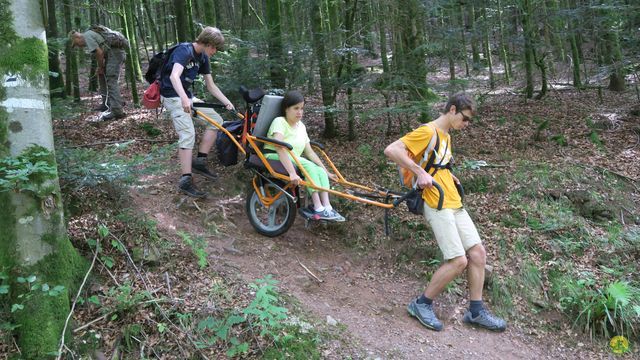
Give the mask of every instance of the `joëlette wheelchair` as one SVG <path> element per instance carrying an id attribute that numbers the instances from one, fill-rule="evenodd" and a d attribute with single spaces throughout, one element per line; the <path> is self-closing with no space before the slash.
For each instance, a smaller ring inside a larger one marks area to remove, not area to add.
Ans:
<path id="1" fill-rule="evenodd" d="M 240 92 L 247 104 L 245 115 L 235 114 L 244 120 L 242 136 L 236 136 L 228 132 L 222 125 L 218 124 L 197 108 L 225 108 L 218 104 L 194 103 L 194 113 L 228 135 L 241 153 L 245 155 L 244 166 L 254 174 L 246 197 L 245 208 L 250 223 L 258 233 L 270 237 L 276 237 L 286 232 L 294 223 L 298 209 L 305 220 L 305 225 L 308 226 L 311 220 L 300 201 L 306 198 L 301 195 L 301 191 L 306 192 L 307 187 L 343 198 L 383 208 L 385 209 L 384 222 L 385 234 L 389 235 L 388 210 L 396 207 L 412 194 L 423 190 L 418 189 L 407 192 L 400 192 L 378 187 L 374 189 L 370 187 L 347 180 L 336 167 L 327 154 L 322 144 L 312 141 L 311 145 L 329 170 L 335 174 L 338 180 L 332 182 L 344 191 L 321 187 L 315 184 L 292 151 L 292 145 L 266 136 L 272 121 L 281 114 L 282 96 L 266 95 L 259 89 L 248 90 L 241 86 Z M 302 179 L 298 186 L 291 183 L 288 173 L 280 161 L 267 159 L 263 149 L 264 143 L 285 149 L 290 154 L 297 172 Z M 441 187 L 434 182 L 442 201 L 444 197 Z"/>

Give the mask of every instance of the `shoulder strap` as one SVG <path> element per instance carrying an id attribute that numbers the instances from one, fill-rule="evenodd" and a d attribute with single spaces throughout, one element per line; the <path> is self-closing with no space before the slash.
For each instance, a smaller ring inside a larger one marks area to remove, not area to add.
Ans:
<path id="1" fill-rule="evenodd" d="M 426 149 L 425 150 L 423 157 L 419 164 L 422 167 L 428 172 L 431 167 L 432 167 L 435 160 L 435 156 L 439 149 L 440 142 L 438 133 L 436 129 L 432 127 L 434 132 Z M 412 182 L 413 183 L 413 187 L 415 190 L 417 180 L 415 175 Z M 430 126 L 426 124 L 422 126 Z M 422 166 L 426 163 L 426 166 Z"/>

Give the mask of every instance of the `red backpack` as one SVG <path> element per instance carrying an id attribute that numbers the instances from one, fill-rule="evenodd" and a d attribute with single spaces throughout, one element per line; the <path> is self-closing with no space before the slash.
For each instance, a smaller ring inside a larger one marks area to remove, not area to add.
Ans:
<path id="1" fill-rule="evenodd" d="M 160 81 L 156 80 L 144 91 L 143 96 L 142 102 L 144 107 L 148 109 L 156 109 L 160 107 Z"/>

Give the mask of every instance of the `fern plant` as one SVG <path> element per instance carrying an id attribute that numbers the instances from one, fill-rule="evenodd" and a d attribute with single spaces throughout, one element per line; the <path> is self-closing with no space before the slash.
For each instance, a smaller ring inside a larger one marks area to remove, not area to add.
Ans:
<path id="1" fill-rule="evenodd" d="M 592 337 L 599 335 L 609 338 L 614 335 L 625 335 L 637 333 L 637 326 L 640 322 L 640 291 L 627 282 L 623 281 L 616 281 L 608 285 L 604 291 L 600 289 L 594 290 L 584 288 L 580 291 L 575 291 L 581 287 L 574 288 L 574 296 L 569 302 L 565 297 L 565 303 L 570 303 L 575 310 L 580 310 L 573 325 L 583 328 Z"/>

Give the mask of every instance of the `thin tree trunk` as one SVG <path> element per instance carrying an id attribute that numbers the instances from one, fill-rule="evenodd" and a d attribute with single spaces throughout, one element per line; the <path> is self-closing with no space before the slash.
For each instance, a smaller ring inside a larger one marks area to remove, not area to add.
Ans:
<path id="1" fill-rule="evenodd" d="M 334 106 L 335 99 L 333 96 L 334 81 L 331 77 L 327 56 L 325 44 L 325 34 L 322 25 L 322 17 L 320 3 L 317 1 L 312 1 L 310 8 L 311 14 L 310 14 L 313 44 L 315 54 L 318 64 L 324 112 L 325 125 L 323 137 L 328 138 L 332 138 L 336 136 L 335 119 L 335 112 L 331 111 Z"/>
<path id="2" fill-rule="evenodd" d="M 271 83 L 273 87 L 284 89 L 285 87 L 285 76 L 283 66 L 283 50 L 281 28 L 281 21 L 279 0 L 266 0 L 266 10 L 268 38 L 268 44 L 269 62 Z"/>
<path id="3" fill-rule="evenodd" d="M 130 48 L 126 50 L 127 55 L 126 64 L 126 72 L 125 70 L 126 79 L 129 84 L 132 96 L 132 100 L 135 105 L 138 106 L 140 105 L 139 96 L 137 90 L 137 85 L 136 76 L 134 68 L 133 57 L 131 54 L 134 50 Z M 120 19 L 123 30 L 124 28 L 127 33 L 125 35 L 128 39 L 129 37 L 127 28 L 129 28 L 128 21 L 129 20 L 126 15 L 126 10 L 122 9 Z M 127 4 L 122 4 L 123 7 L 127 7 Z"/>
<path id="4" fill-rule="evenodd" d="M 383 74 L 388 74 L 390 70 L 388 58 L 387 39 L 386 24 L 384 16 L 377 16 L 378 21 L 377 22 L 379 32 L 380 52 L 383 70 Z M 378 14 L 384 13 L 382 1 L 378 1 L 377 4 L 378 8 L 377 9 Z"/>
<path id="5" fill-rule="evenodd" d="M 185 42 L 190 41 L 190 35 L 188 19 L 186 11 L 186 7 L 185 0 L 173 0 L 174 9 L 175 15 L 175 20 L 172 24 L 175 26 L 177 39 L 178 42 Z"/>
<path id="6" fill-rule="evenodd" d="M 49 70 L 49 82 L 50 92 L 52 97 L 65 97 L 64 85 L 64 81 L 60 67 L 59 54 L 58 48 L 54 46 L 49 48 L 48 56 Z M 55 0 L 47 0 L 47 16 L 46 20 L 47 38 L 58 38 L 58 31 L 56 13 L 56 4 Z"/>
<path id="7" fill-rule="evenodd" d="M 511 65 L 509 55 L 508 56 L 506 41 L 504 33 L 504 27 L 502 15 L 503 11 L 501 0 L 497 0 L 498 12 L 499 31 L 500 39 L 500 52 L 502 59 L 505 75 L 505 81 L 507 85 L 510 85 L 511 79 Z"/>

